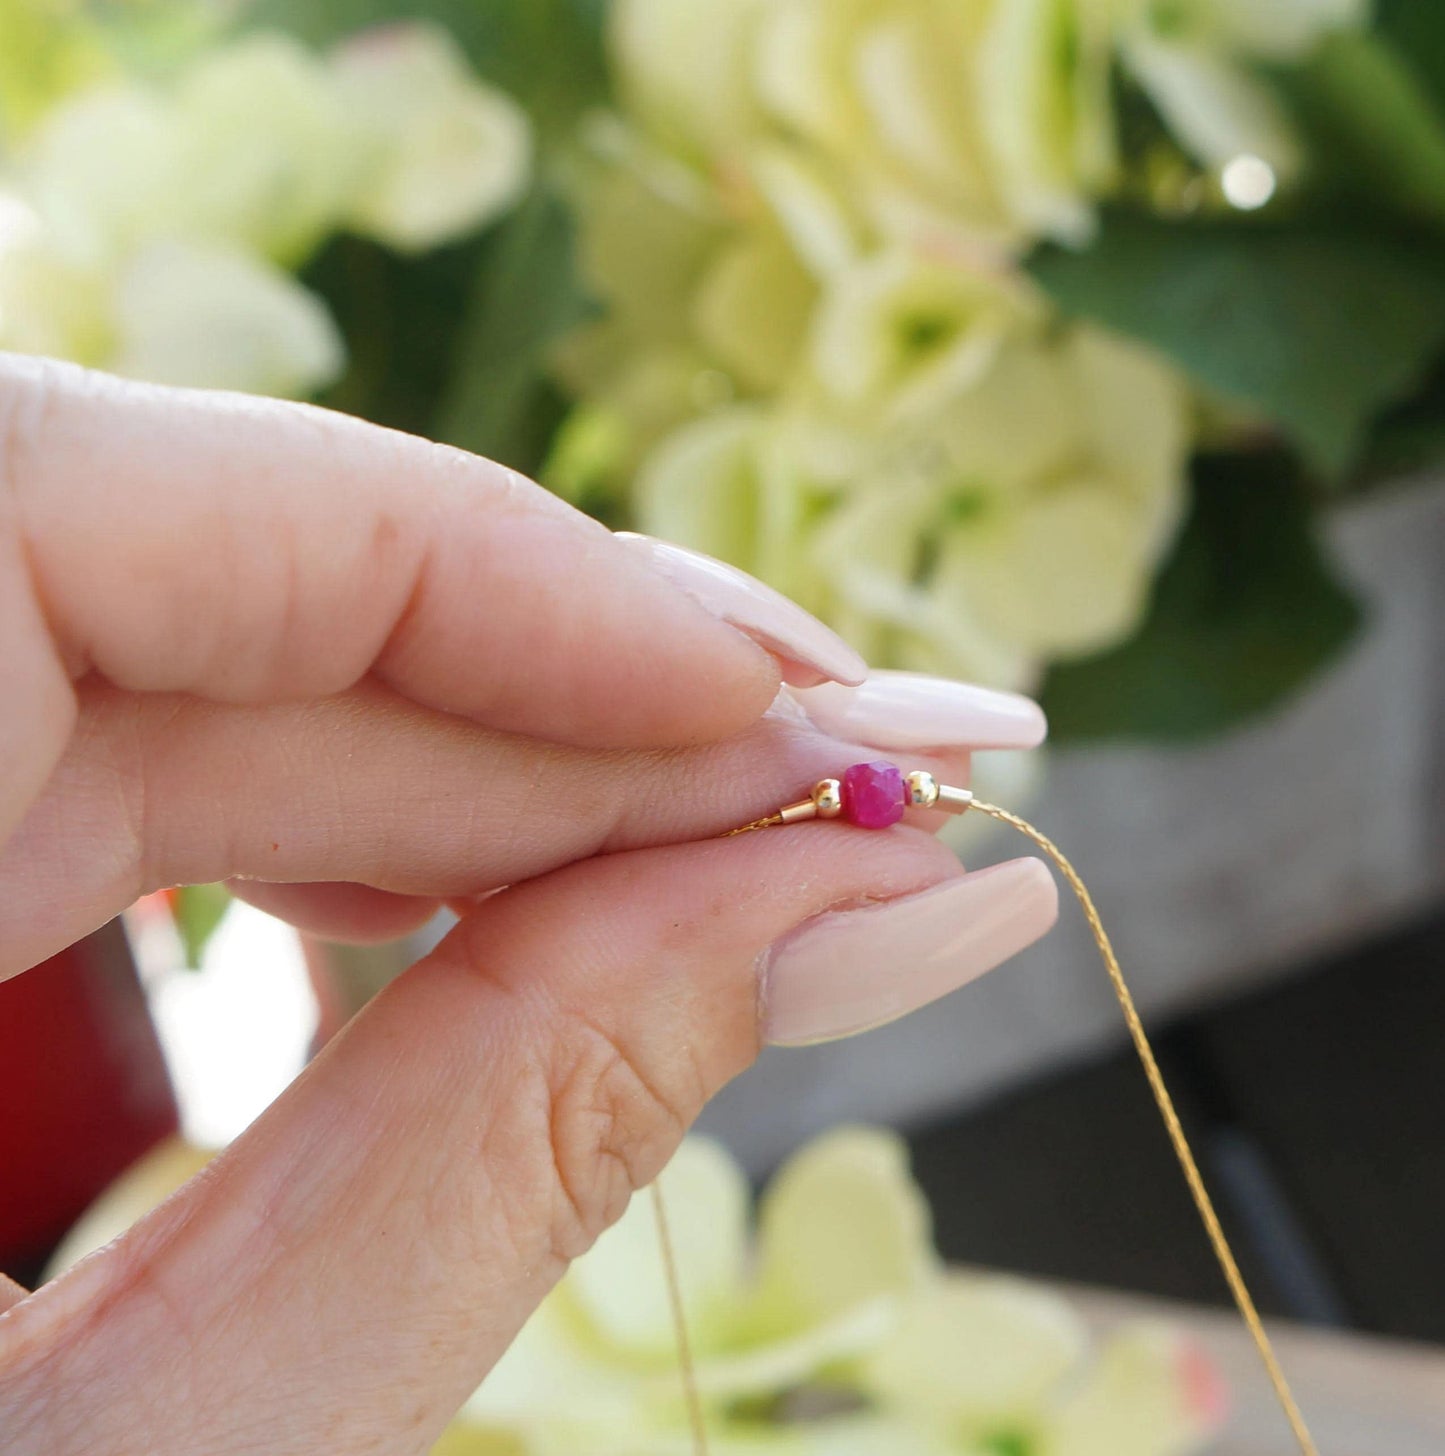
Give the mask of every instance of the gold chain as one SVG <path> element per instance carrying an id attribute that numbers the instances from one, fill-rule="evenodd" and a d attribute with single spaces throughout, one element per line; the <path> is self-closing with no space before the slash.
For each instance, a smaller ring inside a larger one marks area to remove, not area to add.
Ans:
<path id="1" fill-rule="evenodd" d="M 1073 865 L 1051 840 L 1021 817 L 997 806 L 975 800 L 971 808 L 1009 825 L 1025 835 L 1050 858 L 1070 885 L 1084 912 L 1196 1208 L 1241 1317 L 1247 1327 L 1287 1421 L 1304 1456 L 1318 1456 L 1318 1450 L 1304 1420 L 1232 1252 L 1178 1116 L 1109 937 L 1090 894 Z"/>
<path id="2" fill-rule="evenodd" d="M 722 838 L 731 837 L 770 827 L 782 825 L 784 821 L 780 815 L 775 813 L 727 831 L 718 837 Z"/>
<path id="3" fill-rule="evenodd" d="M 1237 1308 L 1251 1336 L 1278 1401 L 1303 1456 L 1320 1456 L 1291 1390 L 1223 1230 L 1108 935 L 1091 896 L 1077 870 L 1053 841 L 1020 816 L 994 805 L 975 800 L 970 807 L 1021 832 L 1053 862 L 1078 899 L 1087 920 L 1190 1193 Z M 679 1277 L 659 1184 L 654 1180 L 652 1191 L 660 1246 L 674 1328 L 680 1372 L 696 1456 L 708 1456 L 707 1434 L 688 1335 Z M 784 823 L 776 813 L 730 831 L 724 838 Z"/>
<path id="4" fill-rule="evenodd" d="M 708 1440 L 689 1336 L 679 1274 L 659 1176 L 651 1185 L 650 1189 L 676 1347 L 680 1375 L 692 1438 L 695 1456 L 708 1456 Z"/>

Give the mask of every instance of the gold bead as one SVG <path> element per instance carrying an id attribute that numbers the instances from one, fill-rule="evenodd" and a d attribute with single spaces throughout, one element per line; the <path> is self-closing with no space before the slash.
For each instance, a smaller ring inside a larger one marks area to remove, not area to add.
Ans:
<path id="1" fill-rule="evenodd" d="M 830 778 L 821 780 L 813 787 L 812 798 L 819 818 L 829 818 L 838 817 L 842 812 L 842 786 L 839 780 Z"/>
<path id="2" fill-rule="evenodd" d="M 926 771 L 912 771 L 905 777 L 905 801 L 911 807 L 932 807 L 937 803 L 939 795 L 939 786 L 934 776 Z"/>

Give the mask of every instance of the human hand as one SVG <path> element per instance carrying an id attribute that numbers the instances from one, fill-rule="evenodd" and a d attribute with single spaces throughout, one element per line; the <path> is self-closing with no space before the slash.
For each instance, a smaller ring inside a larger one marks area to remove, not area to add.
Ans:
<path id="1" fill-rule="evenodd" d="M 362 938 L 402 933 L 447 899 L 464 913 L 447 941 L 371 1004 L 213 1168 L 127 1236 L 34 1295 L 1 1286 L 0 1427 L 12 1452 L 423 1451 L 562 1270 L 657 1172 L 705 1100 L 770 1041 L 821 1040 L 888 1019 L 967 980 L 1044 932 L 1054 915 L 1053 882 L 1032 859 L 968 875 L 926 834 L 931 815 L 882 835 L 836 826 L 712 840 L 856 758 L 890 750 L 961 783 L 970 746 L 1031 746 L 1043 733 L 1038 712 L 1020 699 L 884 674 L 853 690 L 863 666 L 824 628 L 754 583 L 671 548 L 619 540 L 500 466 L 305 407 L 134 387 L 32 360 L 0 361 L 0 976 L 27 968 L 159 885 L 234 877 L 246 897 L 321 933 Z"/>

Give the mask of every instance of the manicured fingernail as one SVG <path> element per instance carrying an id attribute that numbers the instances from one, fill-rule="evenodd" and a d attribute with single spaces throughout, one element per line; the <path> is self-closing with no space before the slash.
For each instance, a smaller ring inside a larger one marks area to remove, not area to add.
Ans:
<path id="1" fill-rule="evenodd" d="M 1051 927 L 1058 909 L 1054 878 L 1040 860 L 1027 857 L 973 872 L 911 896 L 859 908 L 825 913 L 804 924 L 764 953 L 760 982 L 763 1038 L 771 1044 L 800 1045 L 845 1037 L 892 1021 L 971 981 L 1037 939 Z"/>
<path id="2" fill-rule="evenodd" d="M 983 749 L 1016 749 L 1036 747 L 1046 737 L 1047 723 L 1039 705 L 1020 695 L 914 673 L 875 671 L 857 688 L 828 683 L 794 693 L 814 724 L 827 733 L 887 750 L 901 750 L 959 746 Z"/>
<path id="3" fill-rule="evenodd" d="M 632 548 L 646 553 L 652 568 L 718 618 L 738 629 L 783 662 L 786 680 L 798 686 L 811 686 L 822 681 L 858 684 L 868 675 L 864 660 L 835 633 L 783 595 L 736 568 L 701 553 L 637 533 L 619 532 L 616 537 Z"/>

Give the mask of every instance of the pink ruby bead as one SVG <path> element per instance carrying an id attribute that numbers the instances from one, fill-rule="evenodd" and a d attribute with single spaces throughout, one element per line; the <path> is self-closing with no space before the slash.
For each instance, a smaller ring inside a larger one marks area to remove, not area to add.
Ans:
<path id="1" fill-rule="evenodd" d="M 843 774 L 841 780 L 843 818 L 858 826 L 873 829 L 885 828 L 899 821 L 904 814 L 904 782 L 902 772 L 886 760 L 852 765 Z"/>

